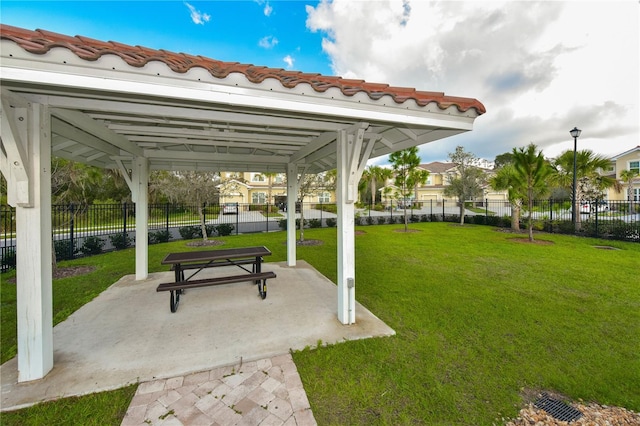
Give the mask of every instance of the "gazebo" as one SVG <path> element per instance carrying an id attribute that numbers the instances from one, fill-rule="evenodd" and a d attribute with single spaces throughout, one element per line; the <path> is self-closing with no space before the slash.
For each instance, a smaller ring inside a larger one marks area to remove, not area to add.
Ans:
<path id="1" fill-rule="evenodd" d="M 202 57 L 49 32 L 0 25 L 1 140 L 0 165 L 7 182 L 9 205 L 16 206 L 18 351 L 19 382 L 42 378 L 53 368 L 50 162 L 53 155 L 96 166 L 121 170 L 130 188 L 136 207 L 136 280 L 145 280 L 148 274 L 147 217 L 149 170 L 246 171 L 287 173 L 288 194 L 294 194 L 303 175 L 337 168 L 338 240 L 337 318 L 344 325 L 355 323 L 355 266 L 354 221 L 358 182 L 369 159 L 472 130 L 474 120 L 486 111 L 478 100 L 361 81 L 220 61 Z M 296 265 L 295 221 L 287 220 L 287 265 Z M 287 212 L 294 213 L 296 197 L 289 196 Z"/>

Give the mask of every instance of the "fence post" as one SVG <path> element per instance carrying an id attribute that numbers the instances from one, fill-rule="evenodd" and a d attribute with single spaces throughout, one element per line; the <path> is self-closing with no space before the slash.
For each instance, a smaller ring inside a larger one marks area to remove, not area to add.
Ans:
<path id="1" fill-rule="evenodd" d="M 74 238 L 74 224 L 75 214 L 74 216 L 75 209 L 75 205 L 71 202 L 69 206 L 70 215 L 69 238 L 70 242 L 69 247 L 69 259 L 74 259 L 74 249 L 75 245 Z"/>
<path id="2" fill-rule="evenodd" d="M 430 220 L 433 221 L 433 199 L 430 199 Z"/>
<path id="3" fill-rule="evenodd" d="M 202 207 L 203 222 L 204 222 L 206 228 L 206 202 L 203 202 Z"/>
<path id="4" fill-rule="evenodd" d="M 235 215 L 236 217 L 236 227 L 235 225 L 236 231 L 236 235 L 240 234 L 239 233 L 239 228 L 238 230 L 239 224 L 239 218 L 241 209 L 240 204 L 239 202 L 237 205 L 237 214 Z"/>
<path id="5" fill-rule="evenodd" d="M 127 240 L 127 203 L 125 202 L 124 201 L 122 210 L 123 214 L 123 245 Z"/>
<path id="6" fill-rule="evenodd" d="M 488 212 L 488 198 L 485 198 L 485 224 L 487 224 Z"/>
<path id="7" fill-rule="evenodd" d="M 444 223 L 445 219 L 445 205 L 446 201 L 443 197 L 442 206 L 443 206 L 442 213 L 442 220 Z"/>
<path id="8" fill-rule="evenodd" d="M 270 210 L 270 206 L 269 202 L 267 202 L 266 207 L 266 232 L 270 231 L 269 230 L 269 222 Z"/>
<path id="9" fill-rule="evenodd" d="M 599 202 L 598 198 L 596 198 L 595 215 L 595 236 L 598 237 L 599 237 L 598 223 L 598 218 L 599 214 L 598 210 L 599 206 Z"/>
<path id="10" fill-rule="evenodd" d="M 169 202 L 165 203 L 165 211 L 166 225 L 165 229 L 166 229 L 167 234 L 169 234 Z"/>

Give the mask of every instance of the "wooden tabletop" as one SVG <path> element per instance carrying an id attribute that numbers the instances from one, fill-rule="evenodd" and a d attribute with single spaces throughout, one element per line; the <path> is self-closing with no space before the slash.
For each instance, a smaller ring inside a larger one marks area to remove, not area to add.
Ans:
<path id="1" fill-rule="evenodd" d="M 162 260 L 161 264 L 178 264 L 190 262 L 196 262 L 211 261 L 223 259 L 233 259 L 264 256 L 271 255 L 271 253 L 265 246 L 258 246 L 256 247 L 248 247 L 224 249 L 201 251 L 170 253 Z"/>

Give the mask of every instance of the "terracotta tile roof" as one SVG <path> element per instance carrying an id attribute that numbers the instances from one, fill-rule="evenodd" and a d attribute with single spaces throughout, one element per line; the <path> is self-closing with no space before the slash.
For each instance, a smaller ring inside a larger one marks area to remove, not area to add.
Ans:
<path id="1" fill-rule="evenodd" d="M 339 88 L 344 95 L 349 96 L 364 92 L 373 100 L 377 100 L 386 95 L 391 96 L 398 105 L 412 99 L 422 107 L 434 101 L 443 110 L 454 105 L 461 113 L 473 108 L 480 115 L 486 112 L 484 105 L 476 99 L 448 96 L 441 92 L 420 91 L 413 88 L 393 87 L 386 84 L 370 83 L 363 80 L 355 80 L 338 77 L 244 64 L 220 61 L 204 57 L 128 45 L 110 41 L 106 42 L 80 36 L 73 37 L 43 30 L 31 30 L 0 24 L 0 38 L 11 40 L 27 51 L 34 54 L 44 54 L 56 47 L 67 48 L 80 58 L 89 61 L 94 61 L 106 54 L 116 54 L 130 66 L 141 67 L 151 61 L 162 61 L 172 70 L 177 73 L 184 73 L 194 67 L 205 68 L 214 78 L 224 78 L 233 73 L 243 73 L 251 83 L 260 83 L 269 78 L 278 79 L 285 88 L 293 88 L 302 83 L 307 83 L 317 92 L 321 93 L 331 88 Z"/>

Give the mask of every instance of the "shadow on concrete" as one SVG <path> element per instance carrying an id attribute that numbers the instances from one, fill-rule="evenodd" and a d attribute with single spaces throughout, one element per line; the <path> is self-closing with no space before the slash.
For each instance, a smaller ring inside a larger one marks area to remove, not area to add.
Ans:
<path id="1" fill-rule="evenodd" d="M 265 263 L 262 269 L 275 271 L 277 278 L 268 281 L 268 294 L 265 300 L 260 299 L 256 286 L 250 282 L 187 290 L 182 297 L 177 313 L 170 313 L 168 292 L 155 292 L 159 283 L 173 281 L 173 272 L 152 273 L 146 281 L 136 281 L 133 275 L 125 276 L 54 328 L 54 368 L 44 379 L 18 384 L 17 358 L 8 361 L 0 367 L 3 411 L 28 406 L 37 402 L 119 388 L 133 383 L 177 376 L 228 365 L 270 357 L 322 343 L 327 344 L 373 337 L 394 335 L 394 331 L 360 304 L 356 304 L 356 324 L 342 325 L 337 318 L 337 287 L 306 262 L 298 260 L 296 267 L 289 267 L 284 263 Z M 215 272 L 203 271 L 211 275 L 225 274 L 224 268 L 216 268 Z"/>

